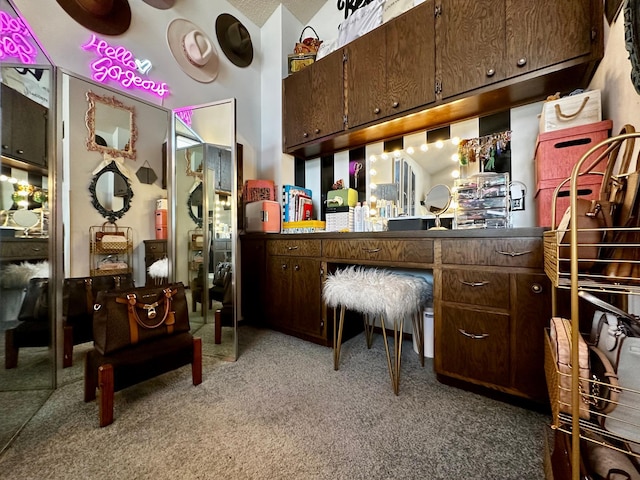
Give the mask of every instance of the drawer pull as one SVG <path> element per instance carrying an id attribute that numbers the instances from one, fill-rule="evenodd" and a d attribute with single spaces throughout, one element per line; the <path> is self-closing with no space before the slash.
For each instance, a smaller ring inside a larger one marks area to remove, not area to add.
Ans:
<path id="1" fill-rule="evenodd" d="M 291 251 L 294 250 L 296 250 L 300 247 L 296 246 L 291 246 L 287 247 L 287 250 Z"/>
<path id="2" fill-rule="evenodd" d="M 488 337 L 489 335 L 488 333 L 478 334 L 469 333 L 467 332 L 463 329 L 458 329 L 459 332 L 465 336 L 475 340 L 476 339 L 483 339 Z"/>
<path id="3" fill-rule="evenodd" d="M 299 271 L 300 269 L 300 267 L 297 263 L 294 267 L 294 268 L 295 271 Z"/>
<path id="4" fill-rule="evenodd" d="M 515 251 L 508 252 L 497 250 L 496 249 L 496 253 L 507 256 L 516 257 L 516 256 L 520 256 L 532 253 L 532 251 L 531 251 L 513 252 Z"/>
<path id="5" fill-rule="evenodd" d="M 287 264 L 281 264 L 281 267 L 284 272 L 285 269 L 286 271 L 288 267 Z"/>
<path id="6" fill-rule="evenodd" d="M 31 247 L 31 250 L 34 252 L 40 252 L 41 250 L 41 248 L 37 247 Z"/>
<path id="7" fill-rule="evenodd" d="M 488 281 L 474 282 L 469 282 L 461 280 L 458 280 L 464 285 L 474 287 L 479 287 L 487 285 L 491 282 Z"/>
<path id="8" fill-rule="evenodd" d="M 378 253 L 381 249 L 380 248 L 366 249 L 367 248 L 363 249 L 366 253 L 370 253 L 370 254 L 374 253 Z"/>

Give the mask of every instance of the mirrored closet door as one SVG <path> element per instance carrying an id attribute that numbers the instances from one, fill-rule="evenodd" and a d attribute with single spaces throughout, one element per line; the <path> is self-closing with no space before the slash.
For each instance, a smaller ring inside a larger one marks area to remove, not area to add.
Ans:
<path id="1" fill-rule="evenodd" d="M 174 110 L 175 140 L 175 157 L 174 188 L 176 281 L 182 281 L 187 287 L 191 312 L 190 320 L 194 334 L 203 338 L 203 354 L 217 356 L 227 360 L 236 360 L 238 352 L 236 295 L 237 195 L 237 158 L 235 128 L 235 99 Z"/>

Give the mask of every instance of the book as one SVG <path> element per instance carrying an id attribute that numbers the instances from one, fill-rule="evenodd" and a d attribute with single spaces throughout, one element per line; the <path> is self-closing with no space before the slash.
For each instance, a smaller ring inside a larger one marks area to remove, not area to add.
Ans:
<path id="1" fill-rule="evenodd" d="M 304 196 L 311 200 L 312 194 L 312 190 L 303 187 L 291 185 L 284 185 L 282 188 L 282 210 L 283 222 L 288 222 L 301 220 L 303 218 L 297 218 L 299 214 L 298 208 L 300 196 Z"/>

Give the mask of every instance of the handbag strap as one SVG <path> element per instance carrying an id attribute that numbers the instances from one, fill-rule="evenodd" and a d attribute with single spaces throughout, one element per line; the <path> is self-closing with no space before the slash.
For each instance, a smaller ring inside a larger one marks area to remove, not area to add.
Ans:
<path id="1" fill-rule="evenodd" d="M 300 35 L 299 42 L 302 42 L 305 30 L 307 29 L 311 29 L 313 32 L 317 40 L 319 37 L 317 33 L 314 28 L 309 25 L 308 25 L 304 27 Z"/>
<path id="2" fill-rule="evenodd" d="M 116 297 L 116 302 L 118 303 L 127 304 L 130 321 L 133 320 L 141 327 L 147 329 L 153 329 L 162 325 L 167 319 L 171 310 L 172 298 L 177 292 L 177 289 L 165 288 L 163 292 L 164 297 L 151 304 L 143 303 L 137 301 L 137 295 L 134 293 L 127 294 L 126 298 Z M 137 311 L 138 308 L 146 310 L 148 313 L 148 318 L 152 319 L 156 317 L 156 307 L 159 307 L 164 300 L 165 308 L 163 316 L 156 324 L 150 325 L 143 322 L 140 318 Z"/>
<path id="3" fill-rule="evenodd" d="M 601 186 L 600 195 L 600 199 L 605 200 L 609 200 L 616 203 L 620 201 L 618 194 L 623 188 L 623 184 L 617 177 L 613 175 L 613 170 L 617 161 L 622 141 L 612 143 L 613 148 L 610 153 Z M 625 143 L 625 148 L 618 172 L 618 176 L 628 174 L 628 172 L 635 144 L 635 138 L 629 138 Z M 626 124 L 621 129 L 620 134 L 635 133 L 635 127 L 630 124 Z"/>

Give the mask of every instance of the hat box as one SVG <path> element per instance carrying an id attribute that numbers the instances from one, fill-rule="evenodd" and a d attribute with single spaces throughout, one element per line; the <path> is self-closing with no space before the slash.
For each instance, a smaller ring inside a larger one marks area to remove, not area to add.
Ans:
<path id="1" fill-rule="evenodd" d="M 276 201 L 262 200 L 246 204 L 245 209 L 245 228 L 246 232 L 276 233 L 280 233 L 281 227 L 282 216 L 280 203 Z"/>

